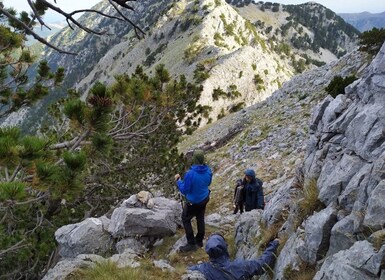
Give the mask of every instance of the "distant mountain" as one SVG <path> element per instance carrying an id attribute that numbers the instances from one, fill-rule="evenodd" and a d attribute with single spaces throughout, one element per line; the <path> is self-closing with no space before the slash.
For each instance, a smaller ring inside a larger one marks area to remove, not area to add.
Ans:
<path id="1" fill-rule="evenodd" d="M 315 2 L 309 2 L 298 5 L 284 5 L 277 3 L 259 1 L 253 4 L 250 0 L 227 0 L 225 1 L 236 7 L 241 15 L 254 23 L 262 34 L 266 35 L 270 41 L 274 41 L 277 45 L 277 50 L 281 51 L 285 44 L 289 44 L 291 48 L 296 53 L 304 57 L 308 62 L 310 59 L 313 64 L 319 65 L 323 62 L 329 62 L 335 60 L 354 49 L 359 31 L 345 21 L 331 10 Z"/>
<path id="2" fill-rule="evenodd" d="M 379 28 L 385 28 L 385 12 L 379 13 L 375 13 L 375 14 L 367 12 L 362 12 L 364 13 L 343 13 L 339 14 L 345 21 L 352 25 L 360 31 L 363 32 L 369 30 L 370 30 L 374 27 Z"/>
<path id="3" fill-rule="evenodd" d="M 62 55 L 51 49 L 46 48 L 43 56 L 53 68 L 62 66 L 67 70 L 63 88 L 76 87 L 84 93 L 97 81 L 109 83 L 114 82 L 114 74 L 132 74 L 137 65 L 142 65 L 147 73 L 151 74 L 159 63 L 163 63 L 174 77 L 184 74 L 190 82 L 198 75 L 206 77 L 202 82 L 203 90 L 200 104 L 212 106 L 212 110 L 206 122 L 222 117 L 230 112 L 263 100 L 269 96 L 293 75 L 335 60 L 356 47 L 358 31 L 333 12 L 319 4 L 311 3 L 287 6 L 269 2 L 259 2 L 254 5 L 251 1 L 195 0 L 174 1 L 170 0 L 152 1 L 138 2 L 134 14 L 129 14 L 133 21 L 138 23 L 147 33 L 145 39 L 139 41 L 135 36 L 131 26 L 125 22 L 119 22 L 93 14 L 83 15 L 80 20 L 89 28 L 106 29 L 111 36 L 96 36 L 80 30 L 71 30 L 67 27 L 50 38 L 51 43 L 69 51 L 78 52 L 78 56 Z M 65 91 L 56 91 L 28 113 L 28 119 L 24 126 L 30 128 L 38 123 L 47 105 L 64 96 Z M 105 1 L 98 4 L 95 9 L 114 15 L 114 9 Z"/>
<path id="4" fill-rule="evenodd" d="M 68 25 L 64 22 L 59 22 L 55 23 L 49 23 L 47 24 L 50 29 L 49 29 L 46 27 L 41 27 L 39 26 L 34 28 L 34 30 L 37 34 L 43 38 L 48 38 L 48 37 L 53 35 L 58 32 L 63 28 L 67 26 Z M 35 43 L 38 41 L 31 36 L 28 36 L 28 38 L 27 45 L 29 46 L 34 44 Z"/>

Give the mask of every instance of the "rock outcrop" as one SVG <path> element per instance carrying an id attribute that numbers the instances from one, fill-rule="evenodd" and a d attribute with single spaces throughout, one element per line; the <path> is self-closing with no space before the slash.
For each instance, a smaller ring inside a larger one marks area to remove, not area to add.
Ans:
<path id="1" fill-rule="evenodd" d="M 114 210 L 108 230 L 114 238 L 120 238 L 140 236 L 145 236 L 160 237 L 174 235 L 179 224 L 181 226 L 181 205 L 176 201 L 170 201 L 169 199 L 157 197 L 153 199 L 154 201 L 154 206 L 152 209 L 142 208 L 134 208 L 126 207 L 124 204 L 120 207 Z"/>
<path id="2" fill-rule="evenodd" d="M 119 267 L 136 267 L 141 264 L 135 260 L 149 249 L 156 241 L 161 239 L 166 236 L 174 235 L 177 229 L 181 224 L 181 205 L 176 201 L 162 197 L 158 197 L 152 198 L 148 192 L 142 192 L 133 195 L 114 210 L 110 220 L 106 215 L 99 218 L 89 218 L 79 223 L 67 225 L 60 228 L 55 232 L 55 237 L 59 245 L 59 253 L 61 260 L 51 269 L 47 273 L 44 279 L 64 279 L 74 271 L 81 268 L 92 267 L 96 263 L 104 261 L 110 261 L 114 263 Z M 171 269 L 164 262 L 157 265 L 167 269 Z"/>
<path id="3" fill-rule="evenodd" d="M 290 237 L 279 256 L 275 270 L 275 279 L 290 279 L 290 273 L 302 273 L 305 267 L 313 269 L 314 273 L 319 269 L 313 279 L 379 279 L 384 276 L 385 246 L 383 237 L 385 201 L 385 109 L 385 44 L 366 71 L 365 75 L 348 87 L 345 95 L 340 95 L 335 98 L 328 96 L 314 110 L 309 129 L 310 138 L 303 166 L 305 180 L 316 180 L 319 201 L 323 203 L 326 208 L 308 217 Z M 379 236 L 377 241 L 369 236 Z"/>

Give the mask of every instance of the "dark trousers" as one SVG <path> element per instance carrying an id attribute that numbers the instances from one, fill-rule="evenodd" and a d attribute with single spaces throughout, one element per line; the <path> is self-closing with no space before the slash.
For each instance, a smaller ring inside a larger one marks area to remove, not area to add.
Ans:
<path id="1" fill-rule="evenodd" d="M 205 225 L 204 218 L 206 206 L 209 200 L 209 195 L 205 200 L 198 204 L 185 203 L 182 214 L 182 220 L 186 235 L 187 240 L 189 244 L 196 244 L 196 242 L 202 242 L 205 234 Z M 193 217 L 196 217 L 197 223 L 197 234 L 195 238 L 194 236 L 193 227 L 192 229 L 191 221 Z"/>
<path id="2" fill-rule="evenodd" d="M 234 210 L 233 214 L 236 214 L 238 211 L 239 209 L 241 214 L 244 212 L 244 206 L 242 202 L 241 204 L 237 204 Z"/>

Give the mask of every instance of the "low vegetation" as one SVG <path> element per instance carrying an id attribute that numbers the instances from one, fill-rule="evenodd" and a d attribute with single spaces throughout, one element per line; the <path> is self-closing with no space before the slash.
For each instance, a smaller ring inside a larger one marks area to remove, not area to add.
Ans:
<path id="1" fill-rule="evenodd" d="M 383 44 L 385 40 L 385 29 L 383 28 L 377 29 L 379 28 L 374 28 L 371 30 L 363 32 L 360 36 L 360 51 L 364 51 L 372 55 L 373 55 L 377 54 Z"/>
<path id="2" fill-rule="evenodd" d="M 358 79 L 354 76 L 350 76 L 343 78 L 342 77 L 338 75 L 339 76 L 335 76 L 325 89 L 327 93 L 331 95 L 334 99 L 335 98 L 340 94 L 345 94 L 345 88 L 356 80 Z"/>
<path id="3" fill-rule="evenodd" d="M 316 267 L 305 263 L 301 263 L 299 268 L 294 270 L 291 266 L 287 266 L 284 270 L 283 274 L 284 280 L 312 280 L 317 272 Z"/>
<path id="4" fill-rule="evenodd" d="M 300 220 L 302 220 L 309 216 L 313 214 L 314 211 L 317 211 L 324 208 L 324 206 L 322 202 L 320 202 L 318 198 L 319 192 L 317 185 L 317 180 L 313 178 L 312 179 L 308 179 L 304 181 L 302 192 L 303 197 L 299 200 L 298 205 L 300 217 Z"/>

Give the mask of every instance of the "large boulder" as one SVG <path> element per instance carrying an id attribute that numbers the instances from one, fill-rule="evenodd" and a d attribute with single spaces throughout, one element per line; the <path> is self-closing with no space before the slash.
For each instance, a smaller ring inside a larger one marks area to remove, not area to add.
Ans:
<path id="1" fill-rule="evenodd" d="M 381 271 L 381 266 L 384 260 L 385 252 L 385 245 L 378 251 L 367 241 L 357 241 L 351 248 L 339 252 L 331 256 L 327 257 L 321 268 L 317 273 L 313 279 L 316 280 L 335 280 L 339 279 L 360 280 L 371 280 L 378 279 Z"/>
<path id="2" fill-rule="evenodd" d="M 108 230 L 114 238 L 136 237 L 149 236 L 157 237 L 170 236 L 175 234 L 178 226 L 181 224 L 181 214 L 182 210 L 181 206 L 177 201 L 168 199 L 161 197 L 153 198 L 154 206 L 152 209 L 142 208 L 130 208 L 122 204 L 122 206 L 114 210 Z"/>
<path id="3" fill-rule="evenodd" d="M 295 179 L 290 179 L 278 189 L 274 195 L 267 204 L 263 213 L 263 217 L 266 222 L 270 225 L 284 220 L 284 216 L 288 214 L 290 209 L 293 205 L 293 199 L 297 196 L 299 191 L 296 187 L 296 183 L 297 183 Z"/>
<path id="4" fill-rule="evenodd" d="M 301 268 L 302 261 L 298 253 L 298 249 L 304 246 L 304 236 L 303 238 L 304 233 L 302 230 L 298 230 L 298 231 L 290 236 L 282 250 L 279 255 L 277 259 L 274 271 L 275 275 L 274 280 L 279 280 L 284 279 L 285 272 L 289 269 L 293 271 L 299 271 Z"/>
<path id="5" fill-rule="evenodd" d="M 365 225 L 373 229 L 378 229 L 382 228 L 385 224 L 385 202 L 384 204 L 385 198 L 385 180 L 382 180 L 372 192 L 370 197 L 368 201 L 368 207 L 365 216 L 364 221 L 364 225 Z"/>
<path id="6" fill-rule="evenodd" d="M 329 248 L 329 243 L 330 233 L 331 229 L 337 220 L 337 210 L 331 206 L 313 215 L 308 219 L 304 223 L 305 232 L 305 236 L 303 245 L 298 248 L 298 253 L 301 259 L 306 262 L 310 264 L 315 265 L 317 261 L 323 258 L 326 254 Z"/>
<path id="7" fill-rule="evenodd" d="M 256 238 L 259 234 L 260 224 L 262 220 L 262 210 L 253 210 L 248 212 L 244 212 L 240 217 L 235 226 L 235 244 L 238 249 L 236 255 L 237 258 L 258 258 L 257 252 L 257 248 L 255 248 L 255 242 Z"/>
<path id="8" fill-rule="evenodd" d="M 73 258 L 80 254 L 93 254 L 104 255 L 114 251 L 113 240 L 108 232 L 107 233 L 106 224 L 102 222 L 107 219 L 105 217 L 103 220 L 96 218 L 89 218 L 79 223 L 67 225 L 60 228 L 55 232 L 55 237 L 60 246 L 60 255 L 65 258 Z"/>
<path id="9" fill-rule="evenodd" d="M 65 280 L 77 270 L 92 267 L 99 263 L 106 261 L 103 257 L 96 255 L 84 255 L 82 254 L 73 259 L 64 259 L 60 261 L 52 268 L 48 270 L 48 271 L 42 279 L 43 280 Z"/>

